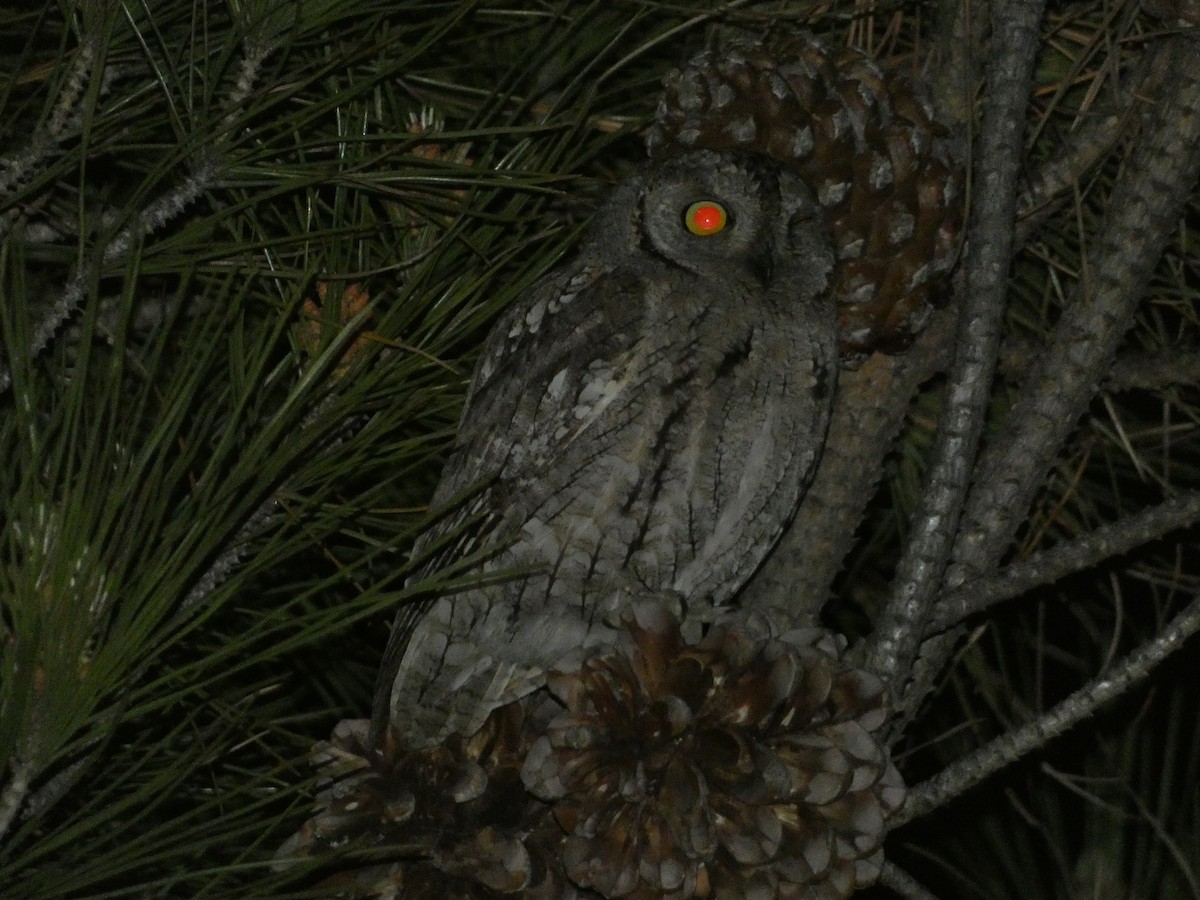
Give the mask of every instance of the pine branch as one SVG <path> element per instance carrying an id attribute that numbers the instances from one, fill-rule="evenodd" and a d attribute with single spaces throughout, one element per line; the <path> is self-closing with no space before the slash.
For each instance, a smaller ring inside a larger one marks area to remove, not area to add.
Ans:
<path id="1" fill-rule="evenodd" d="M 88 751 L 103 743 L 103 738 L 97 737 L 89 741 L 84 750 L 84 755 L 73 761 L 42 784 L 29 798 L 26 808 L 25 817 L 35 818 L 61 800 L 78 782 L 92 758 Z"/>
<path id="2" fill-rule="evenodd" d="M 930 632 L 952 628 L 968 617 L 982 612 L 1003 601 L 1020 595 L 1034 588 L 1087 569 L 1108 558 L 1125 553 L 1171 531 L 1200 522 L 1200 492 L 1191 492 L 1117 521 L 1101 526 L 1091 532 L 1012 564 L 992 575 L 972 580 L 939 600 Z"/>
<path id="3" fill-rule="evenodd" d="M 975 118 L 977 89 L 983 77 L 982 69 L 985 62 L 976 52 L 985 45 L 984 37 L 987 20 L 981 9 L 953 0 L 942 0 L 937 5 L 936 25 L 931 36 L 930 67 L 930 91 L 938 120 L 947 125 L 957 134 L 967 134 Z"/>
<path id="4" fill-rule="evenodd" d="M 1153 271 L 1200 174 L 1200 80 L 1200 47 L 1187 38 L 1174 38 L 1167 82 L 1175 91 L 1158 104 L 1141 145 L 1132 149 L 1124 177 L 1117 183 L 1108 206 L 1107 224 L 1088 257 L 1089 277 L 1079 282 L 1050 346 L 1043 352 L 1002 432 L 1003 440 L 984 451 L 947 582 L 953 587 L 964 582 L 974 572 L 985 571 L 1003 553 L 1067 434 L 1074 428 L 1130 324 Z"/>
<path id="5" fill-rule="evenodd" d="M 1116 359 L 1104 379 L 1104 389 L 1113 392 L 1138 389 L 1157 390 L 1172 384 L 1194 384 L 1200 371 L 1200 351 L 1180 352 L 1176 353 L 1157 351 L 1149 353 L 1130 354 Z"/>
<path id="6" fill-rule="evenodd" d="M 1016 247 L 1024 246 L 1053 210 L 1055 202 L 1073 190 L 1090 170 L 1106 157 L 1137 120 L 1146 118 L 1152 109 L 1148 99 L 1161 96 L 1165 88 L 1164 79 L 1170 57 L 1169 44 L 1162 41 L 1145 54 L 1112 103 L 1111 111 L 1104 114 L 1092 111 L 1064 140 L 1053 157 L 1042 162 L 1029 176 L 1019 198 L 1015 242 Z"/>
<path id="7" fill-rule="evenodd" d="M 1022 137 L 1043 6 L 1040 0 L 1016 0 L 993 4 L 992 62 L 981 127 L 979 164 L 966 267 L 966 295 L 959 318 L 955 360 L 928 475 L 887 605 L 876 625 L 869 652 L 869 667 L 889 681 L 908 673 L 946 565 L 983 424 L 997 352 L 1007 286 L 1018 168 L 1023 148 Z"/>
<path id="8" fill-rule="evenodd" d="M 28 350 L 30 359 L 36 359 L 48 345 L 50 340 L 68 318 L 77 311 L 87 296 L 93 273 L 100 265 L 111 264 L 120 260 L 143 238 L 170 222 L 201 195 L 216 185 L 218 173 L 216 166 L 207 161 L 200 163 L 192 175 L 177 187 L 161 196 L 142 211 L 110 240 L 99 255 L 94 254 L 82 263 L 57 300 L 53 303 L 34 327 Z M 12 384 L 10 368 L 0 359 L 0 394 L 6 392 Z"/>
<path id="9" fill-rule="evenodd" d="M 35 773 L 35 767 L 27 755 L 19 755 L 10 760 L 10 773 L 8 781 L 0 793 L 0 841 L 2 841 L 16 815 L 24 801 Z"/>
<path id="10" fill-rule="evenodd" d="M 1097 677 L 1034 721 L 999 737 L 911 789 L 905 805 L 889 825 L 894 828 L 937 809 L 981 782 L 1003 767 L 1038 749 L 1091 715 L 1102 705 L 1145 679 L 1153 669 L 1200 629 L 1200 595 L 1160 631 L 1158 636 L 1129 655 L 1105 675 Z"/>
<path id="11" fill-rule="evenodd" d="M 78 127 L 82 118 L 78 106 L 90 70 L 95 60 L 95 40 L 87 37 L 77 49 L 75 57 L 47 122 L 36 128 L 21 151 L 0 160 L 0 194 L 8 193 L 32 179 L 56 150 L 68 131 Z M 7 214 L 0 219 L 0 238 L 6 236 L 14 214 Z M 109 71 L 107 67 L 101 74 L 101 95 L 106 92 L 109 81 Z"/>
<path id="12" fill-rule="evenodd" d="M 1107 224 L 1089 255 L 1088 270 L 1092 276 L 1079 282 L 1049 347 L 1044 351 L 1001 432 L 1002 439 L 983 451 L 945 582 L 952 589 L 994 566 L 1004 551 L 1063 442 L 1093 394 L 1131 322 L 1155 266 L 1200 173 L 1200 155 L 1193 151 L 1200 142 L 1200 46 L 1186 38 L 1171 38 L 1172 55 L 1165 81 L 1176 91 L 1157 105 L 1138 146 L 1133 147 L 1124 177 L 1117 183 L 1109 203 Z M 931 638 L 922 648 L 900 710 L 909 716 L 929 693 L 959 636 L 952 631 Z"/>
<path id="13" fill-rule="evenodd" d="M 248 544 L 257 535 L 261 534 L 278 519 L 279 514 L 276 510 L 277 503 L 274 494 L 266 500 L 248 517 L 224 550 L 219 553 L 212 563 L 198 579 L 180 604 L 179 614 L 185 615 L 208 599 L 233 573 L 248 552 Z"/>
<path id="14" fill-rule="evenodd" d="M 282 517 L 282 513 L 278 508 L 277 496 L 287 490 L 287 482 L 277 487 L 244 521 L 233 537 L 194 584 L 180 604 L 179 615 L 184 616 L 203 603 L 231 576 L 248 553 L 250 542 L 257 536 L 263 534 Z M 341 334 L 325 351 L 326 364 L 314 363 L 313 370 L 318 371 L 328 367 L 329 360 L 336 359 L 349 345 L 361 326 L 366 322 L 370 310 L 364 310 L 343 326 Z M 335 398 L 329 396 L 316 404 L 304 417 L 297 430 L 297 434 L 319 423 L 332 406 Z M 311 450 L 310 459 L 332 453 L 345 439 L 346 431 L 343 427 L 322 440 Z"/>
<path id="15" fill-rule="evenodd" d="M 75 313 L 86 298 L 94 270 L 121 261 L 143 239 L 175 219 L 198 198 L 215 187 L 220 177 L 217 148 L 219 140 L 212 143 L 197 154 L 191 175 L 175 188 L 162 194 L 108 241 L 99 253 L 95 251 L 81 264 L 57 300 L 49 306 L 33 329 L 28 350 L 29 358 L 36 360 L 69 317 Z M 273 44 L 267 43 L 255 44 L 248 38 L 233 88 L 226 97 L 222 107 L 228 110 L 224 120 L 227 127 L 252 90 L 255 77 Z M 6 393 L 12 383 L 11 372 L 4 360 L 0 358 L 0 394 Z"/>
<path id="16" fill-rule="evenodd" d="M 889 888 L 906 900 L 937 900 L 934 894 L 927 890 L 910 875 L 890 860 L 885 860 L 880 874 L 879 883 L 884 886 Z"/>
<path id="17" fill-rule="evenodd" d="M 1103 392 L 1114 393 L 1135 390 L 1159 391 L 1171 385 L 1194 385 L 1200 372 L 1200 351 L 1177 347 L 1164 346 L 1150 351 L 1127 350 L 1119 354 L 1105 371 L 1101 385 Z M 1035 360 L 1046 350 L 1040 342 L 1015 339 L 1004 343 L 998 369 L 1004 378 L 1016 382 L 1026 379 L 1033 368 Z"/>

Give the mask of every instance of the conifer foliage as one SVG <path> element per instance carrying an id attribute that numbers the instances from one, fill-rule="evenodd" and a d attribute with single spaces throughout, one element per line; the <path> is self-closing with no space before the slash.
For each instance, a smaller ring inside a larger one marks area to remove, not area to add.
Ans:
<path id="1" fill-rule="evenodd" d="M 967 173 L 963 252 L 927 328 L 897 354 L 861 354 L 842 375 L 826 459 L 788 535 L 745 591 L 758 610 L 780 610 L 848 638 L 845 669 L 885 686 L 889 722 L 870 726 L 889 754 L 876 768 L 902 776 L 908 795 L 866 851 L 879 897 L 1200 896 L 1200 735 L 1195 694 L 1178 687 L 1194 666 L 1200 615 L 1200 320 L 1195 193 L 1200 154 L 1200 15 L 1193 0 L 1095 3 L 877 4 L 663 0 L 94 2 L 62 0 L 0 14 L 0 798 L 0 897 L 323 897 L 338 873 L 387 862 L 388 847 L 330 846 L 289 867 L 274 861 L 325 792 L 308 754 L 341 721 L 366 716 L 387 625 L 399 605 L 470 580 L 473 557 L 414 582 L 424 560 L 410 559 L 483 335 L 502 310 L 569 250 L 593 202 L 641 157 L 667 74 L 728 43 L 799 32 L 927 84 L 946 142 Z M 560 712 L 604 733 L 610 724 L 582 701 Z M 546 763 L 567 770 L 571 751 L 545 739 Z M 717 880 L 736 893 L 740 869 L 728 865 Z"/>

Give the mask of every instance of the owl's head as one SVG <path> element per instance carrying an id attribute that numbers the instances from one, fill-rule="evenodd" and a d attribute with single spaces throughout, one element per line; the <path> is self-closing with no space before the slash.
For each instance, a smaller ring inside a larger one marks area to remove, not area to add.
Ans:
<path id="1" fill-rule="evenodd" d="M 727 285 L 731 279 L 756 283 L 765 291 L 782 287 L 790 294 L 814 295 L 826 286 L 833 263 L 833 249 L 823 209 L 801 177 L 764 156 L 744 152 L 700 150 L 648 164 L 626 181 L 600 213 L 592 231 L 597 239 L 629 260 L 648 258 Z"/>

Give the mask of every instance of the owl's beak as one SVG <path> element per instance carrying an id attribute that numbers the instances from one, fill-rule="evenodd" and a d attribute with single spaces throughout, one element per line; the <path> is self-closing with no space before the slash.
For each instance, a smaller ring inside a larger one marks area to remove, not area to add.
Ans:
<path id="1" fill-rule="evenodd" d="M 764 289 L 768 289 L 772 282 L 774 271 L 774 265 L 773 252 L 770 247 L 762 247 L 749 256 L 748 265 L 753 276 L 758 279 Z"/>

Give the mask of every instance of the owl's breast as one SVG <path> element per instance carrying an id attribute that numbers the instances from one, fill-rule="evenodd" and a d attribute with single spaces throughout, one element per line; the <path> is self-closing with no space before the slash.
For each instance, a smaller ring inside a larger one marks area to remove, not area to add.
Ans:
<path id="1" fill-rule="evenodd" d="M 786 524 L 807 481 L 825 425 L 825 403 L 818 401 L 821 348 L 800 330 L 761 311 L 752 300 L 704 304 L 698 315 L 692 306 L 704 292 L 679 299 L 667 284 L 644 284 L 641 324 L 627 333 L 619 351 L 552 373 L 537 404 L 544 429 L 529 438 L 538 455 L 525 457 L 510 520 L 521 535 L 511 550 L 519 562 L 544 566 L 555 583 L 587 586 L 630 577 L 648 589 L 696 593 L 725 601 L 762 560 Z"/>

